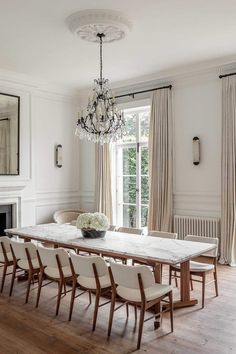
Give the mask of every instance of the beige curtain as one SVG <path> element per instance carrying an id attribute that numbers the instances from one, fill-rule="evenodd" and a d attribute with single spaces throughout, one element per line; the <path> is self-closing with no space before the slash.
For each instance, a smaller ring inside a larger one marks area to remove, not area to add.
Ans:
<path id="1" fill-rule="evenodd" d="M 111 175 L 111 159 L 110 148 L 109 144 L 99 145 L 101 144 L 97 143 L 95 145 L 95 204 L 96 210 L 103 213 L 108 217 L 110 224 L 112 224 L 112 198 Z"/>
<path id="2" fill-rule="evenodd" d="M 236 265 L 236 219 L 235 215 L 236 211 L 236 77 L 234 76 L 222 78 L 222 154 L 222 168 L 221 191 L 222 198 L 221 217 L 221 252 L 220 262 L 226 264 Z"/>
<path id="3" fill-rule="evenodd" d="M 148 226 L 149 230 L 168 231 L 172 231 L 173 187 L 173 136 L 172 138 L 173 133 L 171 107 L 171 89 L 161 89 L 154 92 L 152 100 L 149 135 L 149 203 Z"/>

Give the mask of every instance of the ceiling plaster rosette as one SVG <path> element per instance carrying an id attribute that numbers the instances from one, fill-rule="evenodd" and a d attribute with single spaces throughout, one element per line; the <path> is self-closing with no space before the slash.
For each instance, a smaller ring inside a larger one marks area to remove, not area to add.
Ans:
<path id="1" fill-rule="evenodd" d="M 69 16 L 66 20 L 67 25 L 72 33 L 77 35 L 84 40 L 91 42 L 99 42 L 100 38 L 96 35 L 99 33 L 103 33 L 106 36 L 103 38 L 103 42 L 111 42 L 119 40 L 124 38 L 131 29 L 132 27 L 130 22 L 121 12 L 109 10 L 100 10 L 87 10 L 79 11 Z"/>

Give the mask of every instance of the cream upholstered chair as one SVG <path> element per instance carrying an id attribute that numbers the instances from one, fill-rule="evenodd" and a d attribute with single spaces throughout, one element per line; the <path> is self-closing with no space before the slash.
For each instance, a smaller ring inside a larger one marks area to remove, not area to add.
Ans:
<path id="1" fill-rule="evenodd" d="M 62 224 L 67 223 L 71 223 L 77 219 L 80 214 L 84 213 L 84 211 L 80 210 L 69 209 L 65 210 L 60 210 L 55 212 L 53 216 L 54 221 L 57 223 Z"/>
<path id="2" fill-rule="evenodd" d="M 65 249 L 61 248 L 52 249 L 39 246 L 37 251 L 40 267 L 39 284 L 37 298 L 36 307 L 38 307 L 39 303 L 40 296 L 44 278 L 47 278 L 51 280 L 49 283 L 45 284 L 46 285 L 54 281 L 58 283 L 58 290 L 56 310 L 56 315 L 58 315 L 62 294 L 63 286 L 65 295 L 67 293 L 66 288 L 66 284 L 68 281 L 72 281 L 73 277 L 72 274 L 69 260 L 69 256 Z"/>
<path id="3" fill-rule="evenodd" d="M 107 265 L 105 261 L 102 257 L 98 256 L 84 256 L 78 255 L 71 251 L 70 254 L 71 258 L 70 259 L 71 267 L 73 275 L 73 283 L 70 309 L 69 320 L 71 320 L 75 296 L 77 285 L 83 290 L 88 291 L 91 296 L 91 291 L 96 291 L 96 296 L 94 312 L 93 321 L 93 325 L 92 329 L 95 330 L 98 312 L 98 308 L 105 304 L 99 305 L 101 295 L 111 290 L 111 286 L 109 274 Z M 90 302 L 91 304 L 91 297 Z"/>
<path id="4" fill-rule="evenodd" d="M 118 228 L 114 225 L 110 225 L 108 229 L 108 231 L 116 231 L 116 228 Z"/>
<path id="5" fill-rule="evenodd" d="M 4 286 L 6 275 L 11 275 L 13 273 L 9 273 L 7 274 L 7 268 L 13 266 L 14 261 L 10 246 L 10 238 L 5 236 L 1 236 L 0 239 L 0 261 L 1 267 L 3 267 L 2 281 L 1 284 L 1 293 L 2 293 Z"/>
<path id="6" fill-rule="evenodd" d="M 129 304 L 140 307 L 139 331 L 138 336 L 137 349 L 141 348 L 140 347 L 142 334 L 145 314 L 145 311 L 154 306 L 160 304 L 161 301 L 167 297 L 169 301 L 170 310 L 171 332 L 173 331 L 173 309 L 172 290 L 171 286 L 159 284 L 155 283 L 154 275 L 150 269 L 146 266 L 141 265 L 137 266 L 128 266 L 110 261 L 110 274 L 112 286 L 112 298 L 108 330 L 108 336 L 110 336 L 115 308 L 116 297 L 120 297 Z M 159 311 L 148 319 L 156 318 L 161 315 L 161 311 Z"/>
<path id="7" fill-rule="evenodd" d="M 166 232 L 162 231 L 149 231 L 148 234 L 148 236 L 150 236 L 162 238 L 173 239 L 177 239 L 177 233 Z"/>
<path id="8" fill-rule="evenodd" d="M 121 227 L 117 227 L 115 231 L 120 232 L 134 234 L 138 235 L 142 235 L 143 231 L 142 229 L 135 228 Z"/>
<path id="9" fill-rule="evenodd" d="M 13 290 L 14 281 L 16 276 L 16 269 L 20 269 L 28 273 L 28 282 L 26 296 L 25 303 L 28 303 L 29 294 L 31 285 L 34 280 L 34 275 L 39 273 L 40 267 L 37 256 L 37 248 L 34 243 L 28 242 L 24 242 L 11 240 L 10 245 L 12 252 L 14 263 L 13 261 L 12 283 L 11 281 L 10 297 Z"/>
<path id="10" fill-rule="evenodd" d="M 205 263 L 193 261 L 190 261 L 190 275 L 191 289 L 193 289 L 193 282 L 198 282 L 202 283 L 202 309 L 205 305 L 205 286 L 213 281 L 206 284 L 206 274 L 213 273 L 215 288 L 216 297 L 218 295 L 218 291 L 217 268 L 218 244 L 218 238 L 207 237 L 201 236 L 187 235 L 185 238 L 186 241 L 198 242 L 214 244 L 216 245 L 216 248 L 213 250 L 203 254 L 201 256 L 207 260 L 212 262 L 210 263 Z M 175 265 L 171 265 L 170 268 L 169 279 L 169 283 L 171 283 L 171 279 L 174 277 L 177 282 L 176 272 L 180 272 L 180 264 Z M 193 278 L 193 276 L 200 277 L 200 280 Z M 173 277 L 173 272 L 175 273 Z"/>

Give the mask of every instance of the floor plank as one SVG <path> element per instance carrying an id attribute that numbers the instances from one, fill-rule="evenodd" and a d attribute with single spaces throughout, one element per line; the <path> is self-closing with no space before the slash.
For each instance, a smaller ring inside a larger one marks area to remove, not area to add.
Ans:
<path id="1" fill-rule="evenodd" d="M 135 332 L 134 315 L 132 308 L 127 321 L 125 307 L 115 313 L 114 322 L 111 338 L 107 340 L 106 334 L 108 321 L 109 305 L 100 308 L 96 330 L 93 334 L 91 330 L 93 310 L 93 305 L 88 306 L 88 297 L 86 293 L 76 300 L 72 321 L 67 322 L 69 306 L 70 294 L 63 298 L 59 316 L 55 318 L 56 292 L 56 285 L 52 284 L 42 289 L 42 294 L 39 308 L 35 310 L 37 283 L 31 293 L 29 304 L 24 304 L 26 282 L 16 282 L 12 298 L 8 298 L 9 279 L 0 298 L 0 354 L 81 354 L 128 354 L 136 351 L 137 329 Z M 168 314 L 164 316 L 161 328 L 154 332 L 152 320 L 144 324 L 143 342 L 139 353 L 160 354 L 231 354 L 236 353 L 236 303 L 235 299 L 236 293 L 236 268 L 224 266 L 219 266 L 219 282 L 220 296 L 215 298 L 213 284 L 208 287 L 206 293 L 206 307 L 202 310 L 199 305 L 174 311 L 174 333 L 170 334 Z M 198 283 L 194 288 L 192 295 L 200 298 L 201 294 Z M 177 298 L 178 288 L 174 290 Z"/>

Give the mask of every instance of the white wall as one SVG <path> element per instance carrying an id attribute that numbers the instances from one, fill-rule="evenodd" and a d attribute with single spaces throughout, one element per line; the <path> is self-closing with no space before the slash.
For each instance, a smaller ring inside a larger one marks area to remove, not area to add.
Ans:
<path id="1" fill-rule="evenodd" d="M 20 176 L 0 176 L 0 203 L 2 204 L 6 196 L 5 191 L 7 190 L 13 201 L 17 200 L 19 213 L 18 224 L 24 226 L 51 221 L 53 212 L 58 209 L 78 207 L 79 195 L 78 189 L 79 181 L 78 141 L 75 137 L 74 133 L 76 118 L 76 114 L 74 102 L 72 95 L 65 92 L 59 93 L 52 89 L 42 90 L 36 85 L 21 79 L 9 77 L 2 77 L 0 72 L 0 92 L 7 93 L 20 96 L 21 101 L 20 114 Z M 61 169 L 55 166 L 55 146 L 60 143 L 63 148 L 63 165 Z"/>
<path id="2" fill-rule="evenodd" d="M 216 69 L 215 71 L 208 73 L 201 73 L 183 78 L 179 78 L 171 80 L 173 87 L 173 108 L 174 130 L 174 201 L 175 214 L 185 215 L 208 216 L 220 216 L 220 190 L 221 132 L 221 82 L 218 77 L 218 73 Z M 94 207 L 94 146 L 90 143 L 80 141 L 80 207 L 91 211 Z M 192 140 L 194 136 L 198 136 L 201 141 L 201 161 L 198 166 L 194 166 L 192 162 Z M 81 106 L 85 101 L 81 95 Z"/>

